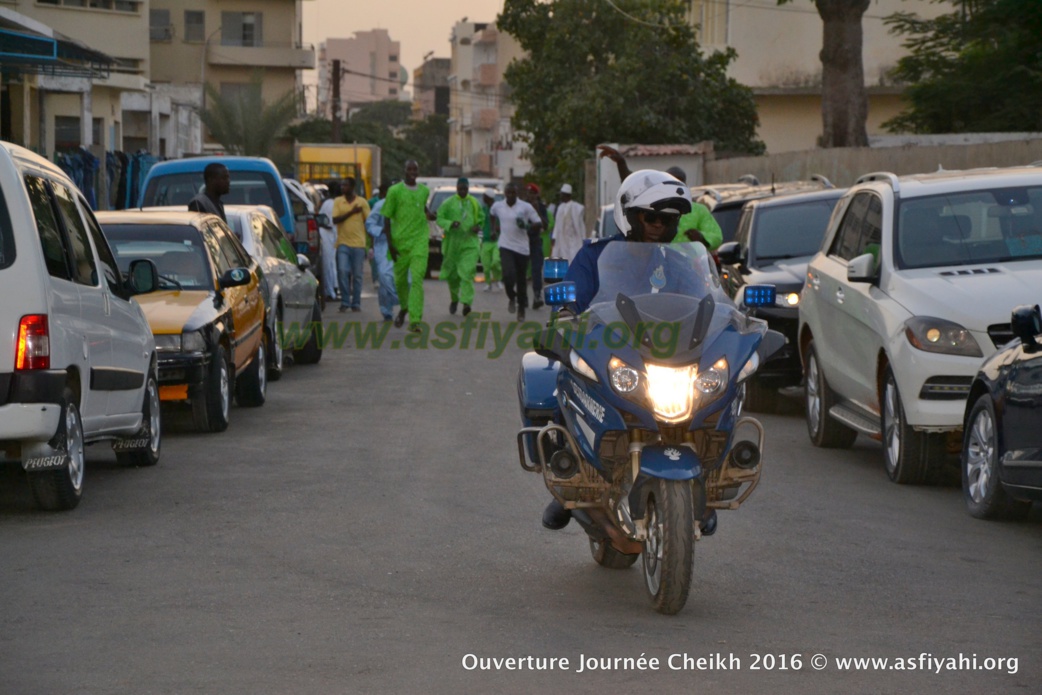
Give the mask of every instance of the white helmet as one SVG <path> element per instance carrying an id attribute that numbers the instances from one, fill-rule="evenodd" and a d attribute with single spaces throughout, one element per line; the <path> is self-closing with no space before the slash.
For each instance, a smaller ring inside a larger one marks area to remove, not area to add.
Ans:
<path id="1" fill-rule="evenodd" d="M 679 215 L 688 214 L 692 209 L 690 191 L 686 185 L 667 173 L 655 170 L 641 170 L 630 174 L 622 183 L 617 194 L 613 216 L 617 226 L 624 235 L 631 236 L 633 229 L 629 215 L 639 210 L 645 210 L 663 212 L 673 212 Z"/>

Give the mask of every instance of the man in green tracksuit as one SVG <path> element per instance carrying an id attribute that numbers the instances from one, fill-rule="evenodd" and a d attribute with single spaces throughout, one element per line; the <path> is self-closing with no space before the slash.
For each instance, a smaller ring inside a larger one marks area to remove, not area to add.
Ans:
<path id="1" fill-rule="evenodd" d="M 469 179 L 462 177 L 457 180 L 457 195 L 446 199 L 439 207 L 437 213 L 437 223 L 444 232 L 442 247 L 443 258 L 441 276 L 447 281 L 450 293 L 450 314 L 455 314 L 459 303 L 463 304 L 462 314 L 466 317 L 470 312 L 474 297 L 474 280 L 479 253 L 480 237 L 485 212 L 478 200 L 469 194 Z"/>
<path id="2" fill-rule="evenodd" d="M 409 331 L 420 332 L 423 312 L 424 296 L 423 280 L 426 274 L 429 250 L 429 230 L 428 221 L 436 218 L 426 207 L 430 191 L 425 185 L 417 183 L 418 165 L 416 161 L 406 161 L 404 181 L 389 187 L 381 213 L 385 218 L 385 232 L 388 236 L 390 256 L 394 262 L 394 275 L 396 287 L 402 306 L 394 321 L 395 327 L 402 327 L 408 314 L 410 322 Z"/>

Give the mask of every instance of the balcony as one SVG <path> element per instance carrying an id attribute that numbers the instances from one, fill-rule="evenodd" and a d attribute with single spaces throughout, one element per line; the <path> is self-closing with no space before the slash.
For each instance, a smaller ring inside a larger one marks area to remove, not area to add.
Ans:
<path id="1" fill-rule="evenodd" d="M 497 109 L 481 109 L 476 113 L 475 128 L 482 130 L 492 130 L 498 122 L 499 118 L 499 113 Z"/>
<path id="2" fill-rule="evenodd" d="M 315 48 L 309 44 L 283 44 L 272 42 L 266 42 L 259 46 L 238 46 L 209 44 L 207 52 L 207 60 L 210 65 L 218 65 L 239 67 L 315 69 Z"/>
<path id="3" fill-rule="evenodd" d="M 477 66 L 474 72 L 474 81 L 478 86 L 488 88 L 494 87 L 499 83 L 497 65 L 493 63 L 486 63 Z"/>

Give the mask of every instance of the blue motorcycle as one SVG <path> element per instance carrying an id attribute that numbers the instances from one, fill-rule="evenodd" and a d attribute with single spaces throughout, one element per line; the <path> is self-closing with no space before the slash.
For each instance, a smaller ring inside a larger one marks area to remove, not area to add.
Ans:
<path id="1" fill-rule="evenodd" d="M 549 491 L 584 529 L 595 561 L 606 568 L 630 568 L 641 556 L 646 588 L 656 611 L 674 615 L 685 605 L 691 584 L 695 542 L 703 536 L 703 520 L 715 519 L 715 510 L 738 509 L 760 481 L 764 433 L 759 421 L 741 415 L 745 381 L 786 340 L 762 321 L 744 315 L 722 289 L 712 258 L 701 244 L 609 243 L 598 261 L 599 289 L 586 311 L 577 312 L 575 283 L 557 282 L 544 288 L 545 303 L 558 308 L 534 350 L 524 355 L 517 385 L 523 425 L 517 436 L 521 468 L 541 474 Z M 773 286 L 746 287 L 745 305 L 774 303 Z M 551 258 L 544 273 L 550 281 L 564 276 L 562 262 Z"/>

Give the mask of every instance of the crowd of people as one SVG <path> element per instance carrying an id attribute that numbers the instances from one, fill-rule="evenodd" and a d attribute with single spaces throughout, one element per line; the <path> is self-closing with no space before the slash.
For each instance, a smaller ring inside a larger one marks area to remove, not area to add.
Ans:
<path id="1" fill-rule="evenodd" d="M 479 261 L 486 293 L 505 289 L 508 312 L 524 322 L 528 308 L 541 309 L 544 257 L 563 258 L 571 262 L 590 239 L 586 229 L 584 205 L 573 199 L 572 185 L 562 184 L 553 203 L 544 204 L 539 187 L 534 182 L 520 186 L 512 182 L 505 185 L 503 199 L 496 201 L 496 191 L 485 189 L 480 199 L 471 194 L 467 177 L 457 179 L 456 193 L 433 210 L 428 207 L 430 189 L 416 180 L 420 170 L 416 161 L 408 161 L 402 179 L 382 182 L 368 201 L 355 193 L 357 182 L 352 178 L 328 182 L 329 197 L 319 211 L 330 224 L 322 227 L 322 281 L 328 301 L 340 301 L 340 312 L 360 312 L 364 262 L 368 255 L 383 320 L 419 333 L 424 311 L 424 278 L 427 273 L 431 221 L 443 230 L 441 279 L 447 282 L 450 295 L 449 313 L 467 315 L 473 310 Z M 703 242 L 711 250 L 720 244 L 720 230 L 706 208 L 696 204 L 691 212 L 684 215 L 679 226 L 684 239 Z M 622 180 L 630 174 L 624 159 L 612 148 L 602 148 L 600 155 L 615 160 Z M 673 169 L 666 172 L 684 182 L 683 170 Z M 529 284 L 533 293 L 529 304 Z"/>

